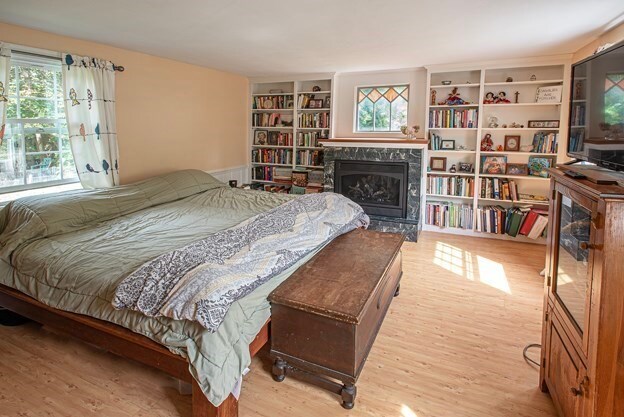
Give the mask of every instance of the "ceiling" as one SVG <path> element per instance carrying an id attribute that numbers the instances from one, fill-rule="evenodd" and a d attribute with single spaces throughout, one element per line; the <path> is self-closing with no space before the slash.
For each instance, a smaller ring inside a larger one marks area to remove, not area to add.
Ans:
<path id="1" fill-rule="evenodd" d="M 250 76 L 342 71 L 362 71 L 419 67 L 423 65 L 573 53 L 593 38 L 621 21 L 624 14 L 624 2 L 620 0 L 435 0 L 96 0 L 0 0 L 1 21 L 195 64 Z"/>

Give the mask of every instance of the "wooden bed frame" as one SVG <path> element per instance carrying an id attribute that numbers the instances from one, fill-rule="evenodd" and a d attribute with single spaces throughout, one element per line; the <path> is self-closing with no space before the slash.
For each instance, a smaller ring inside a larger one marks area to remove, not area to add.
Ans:
<path id="1" fill-rule="evenodd" d="M 192 384 L 192 397 L 193 417 L 238 417 L 238 401 L 231 395 L 217 408 L 209 402 L 194 379 L 189 372 L 187 360 L 171 352 L 161 345 L 144 336 L 140 335 L 120 326 L 87 316 L 63 311 L 47 306 L 20 292 L 11 288 L 0 284 L 0 305 L 5 308 L 39 323 L 104 349 L 120 356 L 140 362 L 160 370 L 178 379 Z M 252 358 L 269 340 L 269 319 L 249 346 Z"/>

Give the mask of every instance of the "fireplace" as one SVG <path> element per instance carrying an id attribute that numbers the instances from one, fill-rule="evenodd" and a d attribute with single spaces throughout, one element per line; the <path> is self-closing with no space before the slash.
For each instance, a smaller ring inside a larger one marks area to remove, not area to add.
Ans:
<path id="1" fill-rule="evenodd" d="M 334 191 L 344 195 L 360 205 L 367 214 L 395 218 L 406 218 L 407 204 L 407 185 L 409 164 L 405 162 L 384 162 L 353 160 L 336 160 L 334 169 Z"/>

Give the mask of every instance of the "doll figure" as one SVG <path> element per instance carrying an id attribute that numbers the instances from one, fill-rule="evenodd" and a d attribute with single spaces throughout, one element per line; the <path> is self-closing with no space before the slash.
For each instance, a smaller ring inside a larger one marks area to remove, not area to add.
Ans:
<path id="1" fill-rule="evenodd" d="M 484 99 L 483 103 L 486 104 L 491 104 L 495 103 L 495 98 L 494 93 L 490 92 L 487 92 Z"/>
<path id="2" fill-rule="evenodd" d="M 495 102 L 498 103 L 502 104 L 505 103 L 510 103 L 510 102 L 506 97 L 506 93 L 502 91 L 500 92 L 499 92 Z"/>

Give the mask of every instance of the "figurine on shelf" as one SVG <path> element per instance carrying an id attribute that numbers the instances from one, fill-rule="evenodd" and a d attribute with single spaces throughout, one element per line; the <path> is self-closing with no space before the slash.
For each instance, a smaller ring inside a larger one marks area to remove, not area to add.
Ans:
<path id="1" fill-rule="evenodd" d="M 524 125 L 514 122 L 513 121 L 510 125 L 511 128 L 524 128 Z"/>
<path id="2" fill-rule="evenodd" d="M 498 118 L 495 116 L 489 116 L 488 119 L 488 127 L 491 128 L 496 128 L 499 126 L 498 123 Z"/>
<path id="3" fill-rule="evenodd" d="M 407 136 L 407 139 L 413 139 L 417 136 L 416 135 L 420 129 L 420 125 L 415 125 L 411 127 L 406 126 L 408 125 L 403 125 L 399 128 L 403 134 Z"/>
<path id="4" fill-rule="evenodd" d="M 535 74 L 532 74 L 530 78 L 530 81 L 536 81 L 537 79 Z"/>
<path id="5" fill-rule="evenodd" d="M 518 104 L 519 102 L 519 93 L 520 95 L 519 91 L 517 91 L 514 93 L 515 97 L 515 103 Z"/>
<path id="6" fill-rule="evenodd" d="M 480 150 L 483 151 L 492 151 L 493 141 L 491 135 L 492 134 L 487 133 L 481 141 Z"/>
<path id="7" fill-rule="evenodd" d="M 582 83 L 581 81 L 577 81 L 575 85 L 575 88 L 574 99 L 579 100 L 583 99 L 582 98 Z"/>
<path id="8" fill-rule="evenodd" d="M 503 128 L 507 128 L 508 127 L 507 124 L 502 124 L 501 128 L 502 127 Z"/>
<path id="9" fill-rule="evenodd" d="M 506 97 L 506 93 L 503 91 L 502 91 L 498 93 L 498 95 L 495 100 L 495 103 L 500 104 L 509 104 L 510 102 Z"/>
<path id="10" fill-rule="evenodd" d="M 504 148 L 503 147 L 502 145 L 498 145 L 496 149 L 498 152 L 502 152 Z"/>
<path id="11" fill-rule="evenodd" d="M 465 101 L 461 98 L 460 97 L 460 93 L 458 93 L 458 88 L 454 87 L 451 92 L 451 93 L 448 94 L 448 98 L 443 102 L 442 102 L 438 104 L 445 105 L 461 105 L 468 104 L 470 103 Z"/>
<path id="12" fill-rule="evenodd" d="M 483 103 L 486 104 L 494 104 L 496 98 L 492 92 L 487 92 L 484 99 Z"/>
<path id="13" fill-rule="evenodd" d="M 506 82 L 513 82 L 513 78 L 511 77 L 507 77 L 506 80 Z"/>
<path id="14" fill-rule="evenodd" d="M 457 169 L 456 168 L 456 164 L 454 164 L 450 167 L 449 172 L 452 173 L 456 173 Z"/>
<path id="15" fill-rule="evenodd" d="M 466 146 L 462 145 L 458 145 L 457 150 L 468 150 Z"/>
<path id="16" fill-rule="evenodd" d="M 430 104 L 433 105 L 437 104 L 436 103 L 436 99 L 437 91 L 435 90 L 431 90 L 431 100 Z"/>

